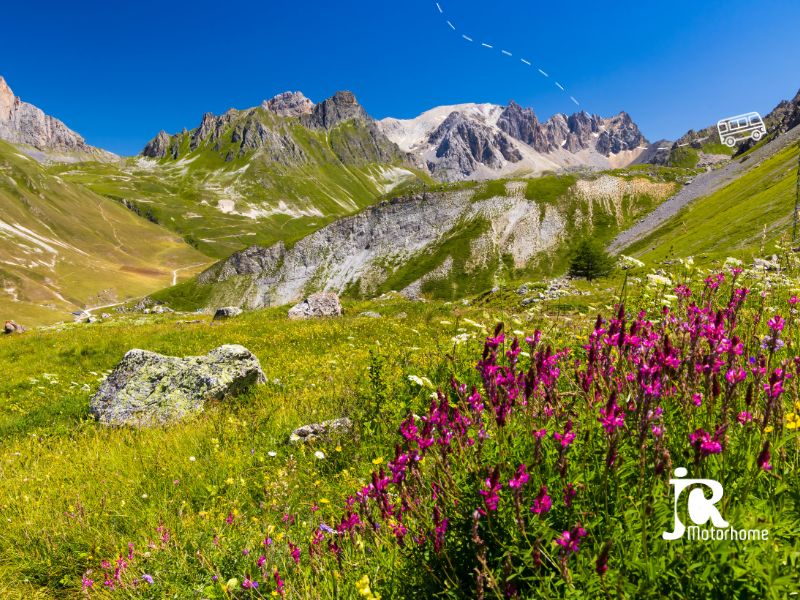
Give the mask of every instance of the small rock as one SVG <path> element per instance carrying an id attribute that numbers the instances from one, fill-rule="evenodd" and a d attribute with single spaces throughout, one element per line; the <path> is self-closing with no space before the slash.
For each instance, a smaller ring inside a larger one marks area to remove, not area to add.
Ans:
<path id="1" fill-rule="evenodd" d="M 527 294 L 530 288 L 529 284 L 522 284 L 516 291 L 517 294 L 522 296 Z"/>
<path id="2" fill-rule="evenodd" d="M 174 310 L 165 305 L 156 305 L 156 306 L 152 308 L 151 312 L 153 313 L 151 314 L 161 314 L 172 313 L 175 311 Z"/>
<path id="3" fill-rule="evenodd" d="M 101 314 L 101 318 L 103 319 L 107 319 L 111 318 L 111 315 L 108 313 L 104 312 Z"/>
<path id="4" fill-rule="evenodd" d="M 236 317 L 242 314 L 242 309 L 232 306 L 223 307 L 216 309 L 213 318 L 214 321 L 227 319 Z"/>
<path id="5" fill-rule="evenodd" d="M 257 358 L 241 345 L 225 345 L 211 351 L 207 355 L 182 358 L 167 356 L 144 350 L 134 349 L 127 352 L 90 401 L 90 410 L 97 420 L 104 424 L 118 426 L 126 425 L 139 426 L 165 425 L 202 411 L 208 400 L 220 400 L 243 391 L 256 383 L 264 383 L 266 379 Z"/>
<path id="6" fill-rule="evenodd" d="M 770 259 L 754 258 L 754 267 L 758 269 L 762 269 L 768 271 L 776 271 L 780 270 L 780 265 L 777 260 L 777 256 L 773 256 L 771 260 Z"/>
<path id="7" fill-rule="evenodd" d="M 343 312 L 339 298 L 336 294 L 329 292 L 319 292 L 309 296 L 288 311 L 289 318 L 294 319 L 302 319 L 320 317 L 341 316 Z"/>
<path id="8" fill-rule="evenodd" d="M 382 316 L 381 314 L 374 311 L 364 311 L 359 314 L 359 316 L 368 318 L 377 319 L 381 318 Z"/>
<path id="9" fill-rule="evenodd" d="M 406 319 L 407 317 L 407 313 L 405 312 L 401 312 L 396 315 L 397 320 L 398 319 Z"/>
<path id="10" fill-rule="evenodd" d="M 344 417 L 337 419 L 311 424 L 300 427 L 294 430 L 289 437 L 290 443 L 305 443 L 320 440 L 329 440 L 333 434 L 342 435 L 350 433 L 353 427 L 352 422 L 349 418 Z"/>
<path id="11" fill-rule="evenodd" d="M 17 334 L 22 333 L 27 330 L 23 326 L 18 324 L 13 320 L 9 320 L 5 322 L 4 329 L 4 334 Z"/>

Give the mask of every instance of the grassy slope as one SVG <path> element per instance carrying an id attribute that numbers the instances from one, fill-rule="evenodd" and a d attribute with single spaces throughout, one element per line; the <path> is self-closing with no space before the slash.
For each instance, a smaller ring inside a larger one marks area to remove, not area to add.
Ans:
<path id="1" fill-rule="evenodd" d="M 0 382 L 0 519 L 0 595 L 4 598 L 79 597 L 80 575 L 93 567 L 95 581 L 101 579 L 98 562 L 125 552 L 132 541 L 141 556 L 148 539 L 159 539 L 155 528 L 163 524 L 172 534 L 175 547 L 165 551 L 157 543 L 150 558 L 137 557 L 136 569 L 151 573 L 158 584 L 154 590 L 140 589 L 141 597 L 226 597 L 219 588 L 208 590 L 213 572 L 206 567 L 213 562 L 226 579 L 250 570 L 266 530 L 279 542 L 273 560 L 297 582 L 300 576 L 286 557 L 284 536 L 314 528 L 315 522 L 333 522 L 345 497 L 362 487 L 368 472 L 391 457 L 391 435 L 369 435 L 360 441 L 325 445 L 326 461 L 315 460 L 311 450 L 286 445 L 287 433 L 300 424 L 348 414 L 353 417 L 375 390 L 369 385 L 370 351 L 384 356 L 382 381 L 391 400 L 381 420 L 394 424 L 407 409 L 425 410 L 430 390 L 418 388 L 407 379 L 408 374 L 424 375 L 441 384 L 453 373 L 470 371 L 479 351 L 481 332 L 458 322 L 462 316 L 489 324 L 503 319 L 512 328 L 529 331 L 540 325 L 547 343 L 572 344 L 573 331 L 585 335 L 595 314 L 572 313 L 568 316 L 526 314 L 511 303 L 492 309 L 392 301 L 385 303 L 346 303 L 344 319 L 288 322 L 283 308 L 254 312 L 221 324 L 188 322 L 181 316 L 120 317 L 109 323 L 36 332 L 0 340 L 0 364 L 18 364 Z M 86 417 L 88 401 L 101 376 L 132 346 L 177 355 L 201 354 L 222 343 L 241 343 L 256 352 L 270 382 L 241 397 L 211 406 L 205 414 L 178 426 L 137 431 L 102 428 Z M 451 335 L 469 331 L 478 338 L 454 349 Z M 678 568 L 656 557 L 648 563 L 656 574 Z M 382 320 L 355 316 L 366 308 L 383 313 Z M 601 284 L 589 285 L 595 300 L 606 302 Z M 281 522 L 284 512 L 299 515 L 296 527 Z M 670 498 L 665 493 L 660 517 L 667 523 Z M 304 597 L 332 597 L 329 593 L 308 588 Z M 581 516 L 587 526 L 597 525 L 595 515 Z M 340 597 L 356 597 L 350 582 Z M 235 526 L 225 526 L 225 516 L 234 513 Z M 351 582 L 364 572 L 343 574 Z M 695 555 L 681 549 L 678 560 Z M 301 568 L 310 573 L 305 553 Z M 245 546 L 256 554 L 243 557 Z"/>
<path id="2" fill-rule="evenodd" d="M 329 132 L 309 130 L 290 119 L 284 120 L 257 108 L 257 116 L 265 125 L 289 136 L 308 158 L 305 162 L 281 164 L 260 150 L 240 156 L 235 145 L 224 137 L 219 148 L 205 143 L 192 152 L 188 146 L 188 136 L 183 140 L 178 161 L 168 158 L 162 160 L 128 159 L 124 167 L 94 164 L 54 167 L 63 178 L 83 184 L 98 193 L 136 207 L 138 211 L 173 231 L 208 255 L 221 258 L 250 245 L 295 240 L 318 229 L 336 218 L 355 212 L 381 199 L 393 188 L 394 193 L 411 184 L 431 181 L 428 174 L 395 161 L 386 165 L 369 156 L 342 161 L 334 151 L 349 144 L 363 148 L 364 128 L 350 123 L 343 123 Z M 393 166 L 407 170 L 407 180 L 394 183 L 386 173 Z M 235 201 L 235 211 L 225 213 L 217 207 L 220 201 Z M 229 150 L 233 160 L 224 160 Z M 231 136 L 232 127 L 224 136 Z"/>
<path id="3" fill-rule="evenodd" d="M 47 173 L 41 165 L 17 153 L 12 146 L 0 142 L 0 220 L 18 232 L 0 231 L 0 316 L 30 325 L 64 319 L 68 312 L 81 308 L 108 304 L 148 293 L 172 283 L 173 270 L 179 269 L 178 278 L 185 279 L 210 260 L 169 232 L 143 219 L 116 203 Z M 38 242 L 25 239 L 25 235 L 38 237 Z"/>
<path id="4" fill-rule="evenodd" d="M 733 255 L 749 258 L 771 249 L 771 244 L 787 233 L 791 234 L 792 218 L 797 172 L 798 146 L 788 148 L 768 159 L 726 187 L 691 204 L 646 238 L 636 243 L 624 252 L 654 262 L 680 257 L 694 256 L 711 260 Z"/>
<path id="5" fill-rule="evenodd" d="M 188 508 L 196 527 L 203 523 L 202 511 L 213 511 L 229 502 L 246 504 L 268 481 L 254 471 L 267 468 L 271 478 L 293 452 L 283 444 L 293 427 L 351 412 L 364 383 L 370 347 L 393 357 L 392 378 L 402 383 L 395 391 L 414 396 L 404 374 L 434 370 L 456 328 L 438 324 L 449 312 L 446 306 L 404 302 L 390 305 L 347 304 L 350 316 L 369 308 L 387 315 L 379 320 L 349 316 L 342 319 L 307 322 L 287 322 L 284 309 L 255 312 L 220 325 L 181 323 L 179 318 L 121 317 L 113 322 L 0 338 L 0 364 L 17 364 L 0 382 L 0 511 L 4 525 L 0 538 L 0 597 L 11 598 L 48 587 L 52 591 L 79 586 L 75 576 L 93 565 L 99 556 L 114 549 L 120 539 L 148 537 L 162 519 L 174 532 L 182 528 L 176 516 Z M 202 354 L 223 343 L 242 343 L 258 355 L 270 383 L 243 397 L 212 408 L 203 417 L 169 430 L 125 431 L 106 429 L 86 420 L 89 397 L 103 371 L 111 368 L 129 348 L 140 347 L 175 355 Z M 304 504 L 318 476 L 303 466 L 287 490 L 268 492 L 269 502 Z M 335 499 L 335 488 L 345 480 L 331 474 L 314 492 Z M 273 460 L 265 452 L 277 449 L 281 458 Z M 408 313 L 406 321 L 391 317 L 401 311 Z M 66 515 L 77 511 L 82 515 L 77 520 Z"/>

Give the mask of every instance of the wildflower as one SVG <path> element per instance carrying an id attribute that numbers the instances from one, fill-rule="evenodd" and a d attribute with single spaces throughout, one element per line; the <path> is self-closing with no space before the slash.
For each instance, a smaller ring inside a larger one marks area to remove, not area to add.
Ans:
<path id="1" fill-rule="evenodd" d="M 508 486 L 513 489 L 519 489 L 529 480 L 529 476 L 526 470 L 526 466 L 522 463 L 518 468 L 515 477 L 509 480 Z"/>
<path id="2" fill-rule="evenodd" d="M 267 456 L 273 457 L 277 456 L 277 453 L 274 451 L 270 451 L 266 453 L 269 455 Z"/>
<path id="3" fill-rule="evenodd" d="M 700 428 L 689 436 L 692 445 L 702 458 L 712 454 L 717 454 L 721 452 L 722 448 L 716 433 L 713 438 L 709 433 Z"/>
<path id="4" fill-rule="evenodd" d="M 611 546 L 611 542 L 607 541 L 604 545 L 596 561 L 596 571 L 598 575 L 603 576 L 607 572 L 608 568 L 608 560 Z"/>
<path id="5" fill-rule="evenodd" d="M 82 576 L 82 586 L 84 589 L 88 589 L 93 587 L 94 585 L 94 580 L 90 579 L 87 575 L 91 572 L 88 572 Z"/>
<path id="6" fill-rule="evenodd" d="M 612 434 L 614 430 L 624 425 L 625 413 L 617 404 L 613 396 L 612 397 L 607 406 L 600 409 L 601 416 L 598 420 L 608 435 Z"/>
<path id="7" fill-rule="evenodd" d="M 250 578 L 245 577 L 241 585 L 242 589 L 254 589 L 258 588 L 259 585 L 257 581 L 249 579 Z"/>
<path id="8" fill-rule="evenodd" d="M 558 432 L 554 432 L 554 438 L 561 443 L 562 448 L 566 449 L 572 444 L 576 436 L 576 435 L 572 430 L 572 421 L 568 420 L 563 434 Z"/>
<path id="9" fill-rule="evenodd" d="M 276 591 L 280 596 L 284 596 L 285 592 L 284 591 L 284 582 L 281 577 L 278 570 L 276 569 L 273 574 L 274 579 L 276 584 Z"/>
<path id="10" fill-rule="evenodd" d="M 153 585 L 154 581 L 153 577 L 150 575 L 146 573 L 144 573 L 140 578 L 150 585 Z"/>
<path id="11" fill-rule="evenodd" d="M 321 460 L 325 459 L 325 455 L 322 451 L 318 450 L 314 452 L 314 456 L 318 459 Z"/>
<path id="12" fill-rule="evenodd" d="M 564 488 L 563 493 L 563 497 L 564 503 L 567 507 L 571 506 L 573 500 L 577 493 L 577 491 L 575 487 L 572 483 L 568 483 L 566 487 Z"/>
<path id="13" fill-rule="evenodd" d="M 792 430 L 800 428 L 800 416 L 793 412 L 791 412 L 786 414 L 786 426 L 785 424 L 787 430 Z"/>
<path id="14" fill-rule="evenodd" d="M 562 546 L 562 552 L 566 555 L 578 552 L 580 540 L 587 535 L 586 530 L 579 524 L 568 531 L 563 531 L 562 535 L 555 539 L 557 545 Z"/>
<path id="15" fill-rule="evenodd" d="M 552 505 L 552 501 L 548 493 L 547 487 L 544 484 L 540 489 L 539 493 L 534 500 L 530 510 L 532 513 L 540 515 L 545 514 L 550 511 Z"/>
<path id="16" fill-rule="evenodd" d="M 647 278 L 651 286 L 672 286 L 672 281 L 668 277 L 657 274 L 652 273 L 647 275 Z"/>
<path id="17" fill-rule="evenodd" d="M 196 461 L 196 457 L 194 456 L 190 456 L 189 459 L 190 462 L 194 462 Z"/>
<path id="18" fill-rule="evenodd" d="M 743 411 L 738 413 L 737 418 L 740 424 L 744 425 L 749 422 L 753 420 L 753 416 L 751 412 Z"/>
<path id="19" fill-rule="evenodd" d="M 225 522 L 229 525 L 233 524 L 235 519 L 234 514 L 230 511 L 225 519 Z"/>
<path id="20" fill-rule="evenodd" d="M 290 549 L 290 554 L 296 565 L 300 565 L 300 558 L 301 552 L 298 546 L 294 544 L 290 541 L 287 541 L 288 545 Z"/>
<path id="21" fill-rule="evenodd" d="M 485 504 L 490 511 L 496 511 L 499 501 L 498 491 L 502 488 L 502 484 L 499 481 L 499 467 L 496 467 L 490 471 L 490 475 L 484 482 L 487 489 L 479 491 L 480 495 L 484 497 Z"/>
<path id="22" fill-rule="evenodd" d="M 768 471 L 772 470 L 772 466 L 770 463 L 771 456 L 770 451 L 770 443 L 768 439 L 764 444 L 763 448 L 757 459 L 757 463 L 759 467 L 763 470 Z"/>
<path id="23" fill-rule="evenodd" d="M 696 407 L 697 406 L 701 406 L 702 404 L 703 399 L 703 395 L 699 393 L 694 393 L 692 396 L 692 400 Z"/>
<path id="24" fill-rule="evenodd" d="M 266 558 L 264 555 L 260 555 L 257 560 L 257 566 L 261 568 L 262 567 L 264 566 L 266 562 Z"/>
<path id="25" fill-rule="evenodd" d="M 370 587 L 370 583 L 369 576 L 365 574 L 355 583 L 356 588 L 360 596 L 369 600 L 380 600 L 380 596 L 373 593 Z"/>
<path id="26" fill-rule="evenodd" d="M 780 315 L 776 315 L 768 320 L 767 324 L 770 329 L 776 333 L 781 331 L 784 329 L 785 323 L 784 319 Z"/>

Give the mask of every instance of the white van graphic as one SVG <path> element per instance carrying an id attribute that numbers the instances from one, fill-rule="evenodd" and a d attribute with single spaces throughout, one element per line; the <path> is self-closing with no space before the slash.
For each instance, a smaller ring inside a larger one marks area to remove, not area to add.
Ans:
<path id="1" fill-rule="evenodd" d="M 755 112 L 751 112 L 746 114 L 731 117 L 718 121 L 718 130 L 721 142 L 730 147 L 734 147 L 737 142 L 749 138 L 758 141 L 767 133 L 766 128 L 759 113 Z"/>

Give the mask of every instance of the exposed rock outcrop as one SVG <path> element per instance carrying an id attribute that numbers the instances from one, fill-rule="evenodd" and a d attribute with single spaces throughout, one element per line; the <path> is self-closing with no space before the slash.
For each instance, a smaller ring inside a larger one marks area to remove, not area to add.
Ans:
<path id="1" fill-rule="evenodd" d="M 339 297 L 335 294 L 330 292 L 318 292 L 309 296 L 288 311 L 288 315 L 290 319 L 302 319 L 324 317 L 332 317 L 341 316 L 343 313 Z"/>
<path id="2" fill-rule="evenodd" d="M 287 91 L 263 102 L 262 107 L 282 117 L 295 117 L 311 113 L 314 108 L 314 103 L 300 92 L 293 92 Z"/>
<path id="3" fill-rule="evenodd" d="M 7 320 L 9 321 L 5 321 L 3 333 L 5 334 L 17 334 L 25 332 L 26 328 L 12 320 Z"/>
<path id="4" fill-rule="evenodd" d="M 150 351 L 136 349 L 128 351 L 90 401 L 90 411 L 102 424 L 113 425 L 152 426 L 169 424 L 202 411 L 208 400 L 222 400 L 225 396 L 238 393 L 257 383 L 266 381 L 258 360 L 249 350 L 239 345 L 223 345 L 204 356 L 181 358 L 161 355 Z"/>
<path id="5" fill-rule="evenodd" d="M 289 441 L 292 443 L 297 444 L 321 441 L 330 441 L 333 437 L 346 435 L 352 432 L 353 428 L 352 422 L 348 417 L 341 418 L 302 426 L 296 429 L 290 434 Z"/>
<path id="6" fill-rule="evenodd" d="M 242 314 L 243 311 L 240 308 L 232 306 L 227 307 L 222 307 L 217 309 L 214 314 L 213 319 L 215 321 L 220 320 L 224 320 L 236 317 Z"/>

